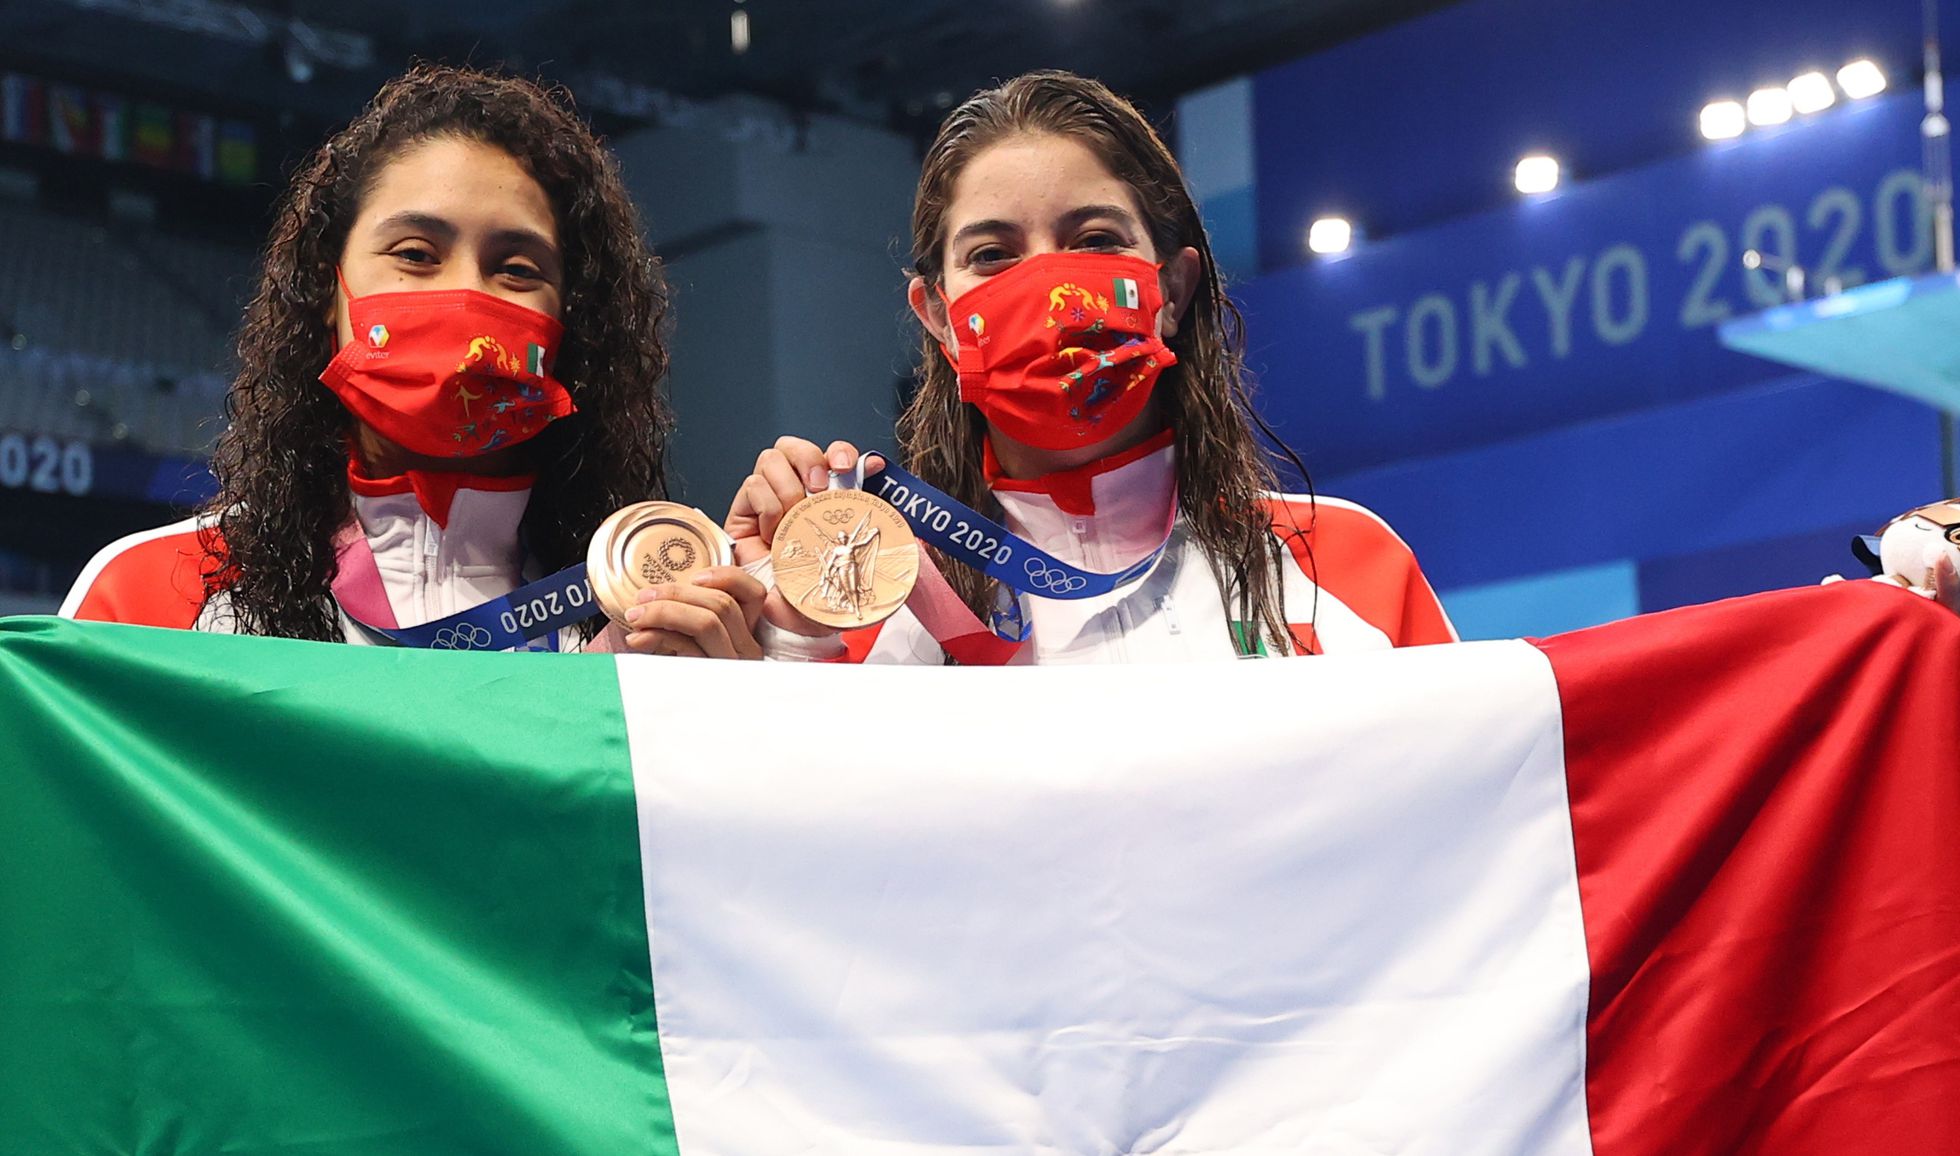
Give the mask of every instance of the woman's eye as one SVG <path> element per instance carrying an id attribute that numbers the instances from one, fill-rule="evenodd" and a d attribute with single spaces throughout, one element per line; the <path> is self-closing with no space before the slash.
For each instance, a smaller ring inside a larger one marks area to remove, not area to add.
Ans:
<path id="1" fill-rule="evenodd" d="M 1000 264 L 1012 260 L 1014 256 L 1002 246 L 986 246 L 969 254 L 968 263 L 975 266 Z"/>
<path id="2" fill-rule="evenodd" d="M 1095 232 L 1083 236 L 1077 239 L 1075 248 L 1093 251 L 1106 251 L 1124 248 L 1127 243 L 1124 239 L 1108 232 Z"/>
<path id="3" fill-rule="evenodd" d="M 532 265 L 521 263 L 508 263 L 499 267 L 498 272 L 503 275 L 530 281 L 543 280 L 542 271 Z"/>
<path id="4" fill-rule="evenodd" d="M 434 254 L 430 250 L 417 246 L 407 246 L 391 251 L 390 256 L 414 264 L 433 264 L 436 259 Z"/>

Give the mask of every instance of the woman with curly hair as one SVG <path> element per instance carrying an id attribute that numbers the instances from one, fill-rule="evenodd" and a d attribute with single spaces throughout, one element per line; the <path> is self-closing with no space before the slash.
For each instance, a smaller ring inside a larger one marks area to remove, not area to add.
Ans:
<path id="1" fill-rule="evenodd" d="M 913 215 L 911 305 L 922 327 L 920 388 L 898 427 L 904 462 L 919 479 L 1019 536 L 1012 568 L 992 558 L 933 553 L 955 598 L 923 600 L 871 631 L 838 638 L 770 595 L 765 647 L 772 657 L 851 657 L 897 663 L 1187 661 L 1354 650 L 1453 640 L 1455 633 L 1407 546 L 1372 512 L 1335 498 L 1281 494 L 1257 434 L 1265 431 L 1251 405 L 1242 356 L 1240 316 L 1224 291 L 1199 215 L 1172 154 L 1136 108 L 1097 82 L 1062 72 L 1034 72 L 975 95 L 948 115 L 925 157 Z M 856 447 L 786 437 L 762 453 L 728 515 L 739 561 L 765 558 L 786 509 L 858 460 Z"/>
<path id="2" fill-rule="evenodd" d="M 663 446 L 671 420 L 658 386 L 668 364 L 661 329 L 669 295 L 614 162 L 557 91 L 479 71 L 423 65 L 384 86 L 370 105 L 294 174 L 265 249 L 263 275 L 238 340 L 239 368 L 213 464 L 220 491 L 198 518 L 111 544 L 89 564 L 62 609 L 74 617 L 307 639 L 367 642 L 396 637 L 423 645 L 481 645 L 486 633 L 469 620 L 420 640 L 390 633 L 466 613 L 579 561 L 598 523 L 621 505 L 664 495 Z M 764 588 L 729 566 L 643 596 L 628 633 L 586 614 L 565 614 L 533 646 L 758 657 L 751 626 Z"/>

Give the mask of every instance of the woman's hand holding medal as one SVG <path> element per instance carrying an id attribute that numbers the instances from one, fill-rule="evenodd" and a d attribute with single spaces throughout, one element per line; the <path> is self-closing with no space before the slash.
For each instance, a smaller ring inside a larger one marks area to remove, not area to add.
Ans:
<path id="1" fill-rule="evenodd" d="M 834 441 L 825 450 L 804 439 L 785 436 L 758 457 L 754 471 L 739 490 L 724 524 L 738 564 L 751 565 L 766 557 L 773 559 L 773 581 L 762 614 L 776 628 L 815 638 L 881 621 L 906 601 L 917 573 L 918 555 L 911 529 L 888 504 L 851 486 L 836 488 L 832 479 L 857 476 L 861 453 L 849 442 Z M 863 455 L 864 470 L 875 473 L 884 463 L 877 455 Z"/>
<path id="2" fill-rule="evenodd" d="M 629 506 L 610 516 L 595 533 L 587 556 L 587 577 L 597 601 L 614 623 L 613 630 L 622 650 L 685 657 L 760 659 L 763 654 L 754 634 L 767 590 L 761 582 L 733 563 L 733 542 L 704 513 L 678 503 L 652 500 Z"/>
<path id="3" fill-rule="evenodd" d="M 764 657 L 754 634 L 768 590 L 757 579 L 733 565 L 710 568 L 693 574 L 684 581 L 665 583 L 640 590 L 625 614 L 623 648 L 634 652 L 690 657 L 757 659 Z"/>
<path id="4" fill-rule="evenodd" d="M 805 440 L 785 437 L 760 457 L 732 506 L 724 529 L 698 510 L 674 502 L 644 501 L 615 512 L 594 533 L 586 563 L 587 579 L 597 602 L 611 619 L 617 649 L 675 656 L 751 659 L 764 657 L 755 633 L 761 620 L 800 635 L 820 637 L 882 620 L 903 604 L 917 575 L 918 553 L 911 529 L 890 505 L 838 479 L 856 475 L 860 454 L 850 443 L 834 442 L 826 451 Z M 775 581 L 769 585 L 745 568 L 772 557 Z"/>

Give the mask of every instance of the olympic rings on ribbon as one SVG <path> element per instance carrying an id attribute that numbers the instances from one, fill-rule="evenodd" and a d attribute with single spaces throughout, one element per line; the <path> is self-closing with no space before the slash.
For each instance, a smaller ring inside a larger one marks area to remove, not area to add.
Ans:
<path id="1" fill-rule="evenodd" d="M 448 628 L 438 631 L 431 644 L 432 649 L 472 650 L 487 649 L 493 638 L 488 630 L 470 623 L 464 623 L 452 628 Z"/>
<path id="2" fill-rule="evenodd" d="M 1088 583 L 1084 576 L 1069 573 L 1057 567 L 1051 567 L 1038 558 L 1029 558 L 1024 565 L 1032 589 L 1065 596 L 1080 590 Z"/>

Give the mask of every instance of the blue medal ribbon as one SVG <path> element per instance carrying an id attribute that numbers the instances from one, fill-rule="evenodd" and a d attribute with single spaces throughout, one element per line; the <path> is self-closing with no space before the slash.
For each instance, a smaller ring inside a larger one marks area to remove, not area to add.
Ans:
<path id="1" fill-rule="evenodd" d="M 894 463 L 891 457 L 879 451 L 887 463 L 879 473 L 866 479 L 865 489 L 894 506 L 921 539 L 1020 594 L 1074 601 L 1104 595 L 1139 580 L 1153 569 L 1169 542 L 1168 525 L 1165 540 L 1141 560 L 1112 574 L 1085 570 L 1048 553 Z M 1026 618 L 1012 598 L 1006 600 L 992 612 L 990 626 L 998 636 L 1017 641 L 1027 638 Z"/>
<path id="2" fill-rule="evenodd" d="M 598 609 L 587 579 L 587 565 L 581 563 L 444 618 L 409 627 L 389 628 L 367 623 L 342 607 L 343 613 L 378 642 L 414 648 L 495 651 L 525 648 L 531 640 L 545 636 L 548 650 L 557 650 L 556 632 L 592 616 Z"/>

